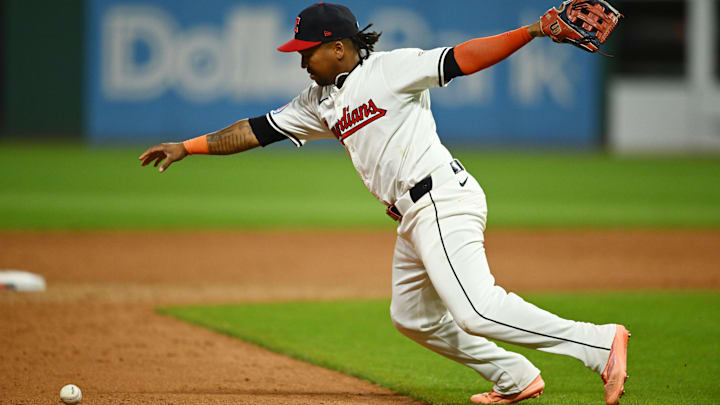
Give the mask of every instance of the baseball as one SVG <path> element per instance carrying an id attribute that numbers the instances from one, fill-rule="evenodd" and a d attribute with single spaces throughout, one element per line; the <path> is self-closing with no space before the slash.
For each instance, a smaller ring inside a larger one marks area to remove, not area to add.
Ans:
<path id="1" fill-rule="evenodd" d="M 70 384 L 63 386 L 60 392 L 60 398 L 62 402 L 68 405 L 76 404 L 80 402 L 82 398 L 82 393 L 79 387 L 73 384 Z"/>

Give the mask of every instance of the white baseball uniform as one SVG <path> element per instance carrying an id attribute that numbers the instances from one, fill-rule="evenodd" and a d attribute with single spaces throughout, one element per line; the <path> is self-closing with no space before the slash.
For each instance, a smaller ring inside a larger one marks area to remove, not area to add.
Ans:
<path id="1" fill-rule="evenodd" d="M 336 138 L 343 144 L 367 189 L 386 205 L 394 204 L 403 216 L 397 228 L 398 235 L 393 260 L 391 318 L 399 331 L 427 348 L 472 368 L 495 385 L 494 390 L 504 395 L 520 392 L 539 375 L 539 370 L 521 355 L 503 350 L 487 338 L 574 357 L 599 374 L 605 369 L 616 325 L 597 325 L 566 320 L 537 307 L 495 285 L 485 255 L 484 238 L 487 210 L 485 195 L 477 181 L 457 162 L 440 142 L 431 110 L 429 88 L 445 86 L 444 61 L 450 47 L 431 50 L 409 49 L 372 53 L 350 72 L 339 75 L 334 86 L 311 85 L 287 105 L 266 115 L 266 123 L 251 122 L 254 131 L 274 131 L 288 137 L 298 146 L 318 138 Z M 417 184 L 425 185 L 425 189 L 418 191 Z"/>

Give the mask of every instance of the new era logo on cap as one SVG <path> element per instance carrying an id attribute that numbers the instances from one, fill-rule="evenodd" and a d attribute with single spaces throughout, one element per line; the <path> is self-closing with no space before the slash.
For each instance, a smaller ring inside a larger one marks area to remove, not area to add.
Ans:
<path id="1" fill-rule="evenodd" d="M 311 48 L 322 43 L 342 39 L 355 35 L 359 30 L 359 26 L 357 20 L 351 11 L 343 5 L 321 2 L 310 6 L 303 10 L 296 19 L 294 29 L 294 38 L 276 49 L 280 51 L 285 52 L 290 52 L 299 51 Z"/>

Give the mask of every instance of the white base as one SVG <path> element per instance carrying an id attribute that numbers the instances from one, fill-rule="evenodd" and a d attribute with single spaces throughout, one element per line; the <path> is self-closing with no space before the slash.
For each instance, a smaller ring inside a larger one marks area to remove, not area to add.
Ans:
<path id="1" fill-rule="evenodd" d="M 0 272 L 0 290 L 31 291 L 44 291 L 46 288 L 46 284 L 44 278 L 39 275 L 24 271 L 16 270 L 4 270 Z"/>

